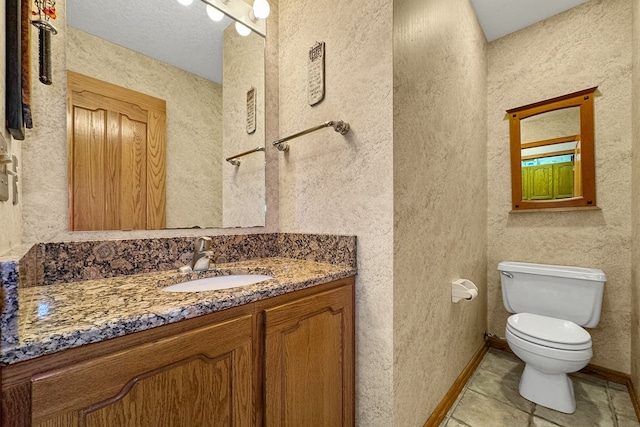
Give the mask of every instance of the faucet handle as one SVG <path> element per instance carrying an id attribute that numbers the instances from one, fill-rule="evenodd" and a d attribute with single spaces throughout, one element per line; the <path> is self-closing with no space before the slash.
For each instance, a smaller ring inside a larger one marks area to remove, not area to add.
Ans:
<path id="1" fill-rule="evenodd" d="M 211 246 L 212 240 L 210 237 L 202 236 L 197 239 L 195 243 L 195 252 L 197 253 L 210 250 Z"/>

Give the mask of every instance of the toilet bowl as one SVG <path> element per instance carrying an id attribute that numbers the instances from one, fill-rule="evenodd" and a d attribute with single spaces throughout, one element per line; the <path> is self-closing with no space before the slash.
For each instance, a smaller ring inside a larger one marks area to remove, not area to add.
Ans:
<path id="1" fill-rule="evenodd" d="M 520 313 L 510 317 L 507 324 L 506 337 L 509 347 L 525 364 L 519 387 L 520 394 L 527 399 L 554 410 L 566 413 L 575 413 L 576 405 L 572 382 L 567 374 L 578 371 L 587 365 L 592 357 L 591 339 L 588 333 L 577 325 L 563 320 L 525 313 Z M 541 324 L 547 325 L 557 323 L 558 327 L 552 341 L 542 337 L 550 334 L 542 332 L 536 336 L 536 330 L 523 330 L 523 326 L 532 326 L 539 329 Z M 518 328 L 512 325 L 518 323 Z"/>
<path id="2" fill-rule="evenodd" d="M 576 404 L 572 382 L 567 374 L 578 371 L 587 365 L 593 356 L 591 336 L 582 326 L 593 328 L 599 324 L 603 292 L 606 277 L 601 270 L 596 269 L 515 262 L 501 262 L 498 267 L 500 272 L 504 306 L 510 313 L 517 313 L 507 318 L 506 339 L 510 348 L 525 364 L 519 387 L 520 395 L 535 403 L 565 413 L 575 413 Z"/>

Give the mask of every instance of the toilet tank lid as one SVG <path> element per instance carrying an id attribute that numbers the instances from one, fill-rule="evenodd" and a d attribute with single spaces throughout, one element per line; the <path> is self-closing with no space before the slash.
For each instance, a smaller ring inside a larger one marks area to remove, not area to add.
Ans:
<path id="1" fill-rule="evenodd" d="M 498 264 L 498 270 L 512 273 L 516 272 L 557 277 L 573 278 L 583 280 L 589 280 L 593 281 L 606 282 L 606 276 L 604 272 L 599 269 L 579 267 L 542 264 L 520 262 L 504 261 Z"/>

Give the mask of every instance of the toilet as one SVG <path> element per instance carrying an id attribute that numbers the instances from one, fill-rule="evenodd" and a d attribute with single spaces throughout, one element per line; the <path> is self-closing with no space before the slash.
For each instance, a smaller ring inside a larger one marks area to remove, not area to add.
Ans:
<path id="1" fill-rule="evenodd" d="M 606 279 L 604 272 L 598 269 L 504 261 L 499 264 L 503 302 L 508 312 L 513 313 L 507 320 L 506 337 L 509 347 L 526 364 L 518 387 L 520 394 L 525 398 L 537 404 L 565 413 L 575 413 L 576 405 L 572 381 L 567 374 L 578 371 L 587 365 L 592 357 L 591 335 L 582 327 L 593 328 L 599 324 L 604 286 Z"/>

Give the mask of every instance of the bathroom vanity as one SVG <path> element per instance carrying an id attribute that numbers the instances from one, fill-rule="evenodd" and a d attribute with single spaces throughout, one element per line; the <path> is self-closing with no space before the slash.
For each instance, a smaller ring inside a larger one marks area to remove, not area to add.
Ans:
<path id="1" fill-rule="evenodd" d="M 192 426 L 223 425 L 238 426 L 321 425 L 352 426 L 354 422 L 354 268 L 285 258 L 269 258 L 260 260 L 228 263 L 216 273 L 206 272 L 191 275 L 234 274 L 238 271 L 270 273 L 273 279 L 243 287 L 224 290 L 177 294 L 162 291 L 161 287 L 185 279 L 173 271 L 56 285 L 25 288 L 20 296 L 22 318 L 18 327 L 19 343 L 13 351 L 2 351 L 2 426 Z M 47 302 L 50 312 L 44 315 L 43 301 Z"/>

